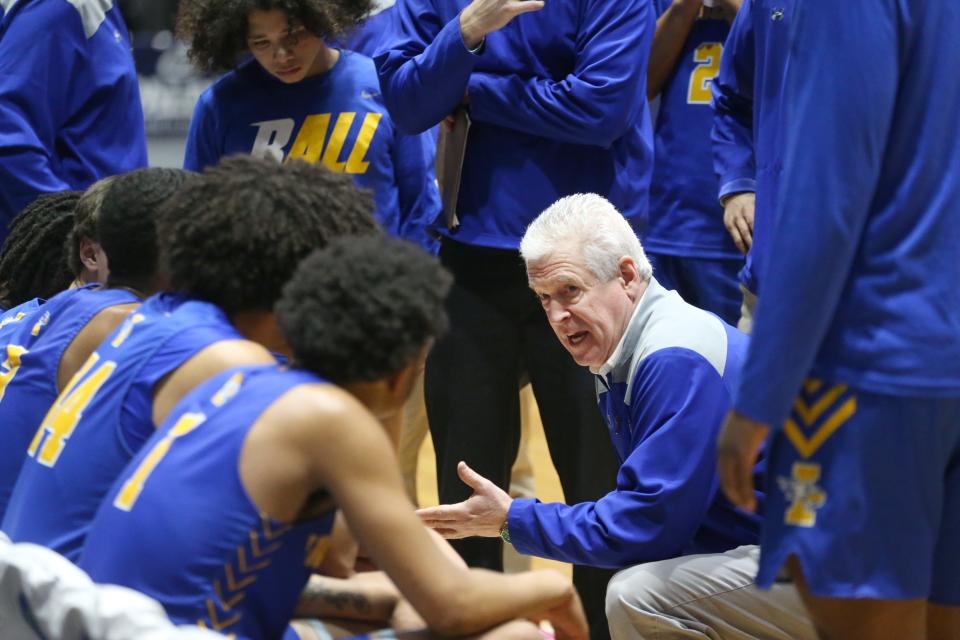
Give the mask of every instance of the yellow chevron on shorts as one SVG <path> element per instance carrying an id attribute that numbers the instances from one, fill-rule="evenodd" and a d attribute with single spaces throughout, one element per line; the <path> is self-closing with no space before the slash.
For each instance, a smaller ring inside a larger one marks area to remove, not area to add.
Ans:
<path id="1" fill-rule="evenodd" d="M 856 413 L 857 405 L 855 396 L 842 397 L 848 390 L 847 385 L 839 384 L 828 389 L 811 405 L 806 401 L 821 388 L 821 382 L 817 380 L 808 380 L 804 385 L 804 393 L 794 402 L 792 415 L 785 420 L 784 432 L 801 456 L 809 459 L 831 435 L 851 418 Z M 813 428 L 819 423 L 808 438 L 806 432 Z"/>

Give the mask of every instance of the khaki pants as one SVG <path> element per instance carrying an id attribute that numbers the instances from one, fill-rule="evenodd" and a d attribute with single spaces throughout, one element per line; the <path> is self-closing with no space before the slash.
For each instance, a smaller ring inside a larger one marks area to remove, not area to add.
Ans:
<path id="1" fill-rule="evenodd" d="M 752 331 L 752 326 L 757 304 L 757 296 L 748 290 L 741 284 L 740 289 L 743 295 L 743 301 L 741 307 L 741 316 L 738 322 L 737 327 L 739 330 L 749 335 Z"/>
<path id="2" fill-rule="evenodd" d="M 816 640 L 817 635 L 793 582 L 777 583 L 769 590 L 760 590 L 752 583 L 758 569 L 759 546 L 743 546 L 722 554 L 693 555 L 639 565 L 617 573 L 607 588 L 606 609 L 611 637 L 615 640 L 645 639 L 650 640 L 698 639 L 721 640 Z"/>

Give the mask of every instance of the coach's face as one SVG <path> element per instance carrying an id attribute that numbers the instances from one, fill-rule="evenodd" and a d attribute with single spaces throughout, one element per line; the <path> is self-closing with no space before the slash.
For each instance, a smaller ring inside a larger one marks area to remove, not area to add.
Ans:
<path id="1" fill-rule="evenodd" d="M 635 262 L 629 257 L 622 257 L 618 263 L 618 276 L 606 282 L 601 282 L 586 265 L 578 247 L 558 249 L 544 259 L 528 262 L 527 269 L 529 284 L 540 300 L 550 324 L 558 338 L 577 363 L 596 371 L 608 360 L 623 336 L 636 305 L 647 285 L 640 279 Z"/>

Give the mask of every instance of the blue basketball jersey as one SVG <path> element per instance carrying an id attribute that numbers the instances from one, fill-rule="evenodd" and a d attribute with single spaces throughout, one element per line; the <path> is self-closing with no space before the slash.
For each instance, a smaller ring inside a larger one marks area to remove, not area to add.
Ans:
<path id="1" fill-rule="evenodd" d="M 0 371 L 0 437 L 4 445 L 0 448 L 0 518 L 6 510 L 30 441 L 44 417 L 57 398 L 59 391 L 57 383 L 59 365 L 64 352 L 78 334 L 95 315 L 109 307 L 139 301 L 135 294 L 122 289 L 101 289 L 97 284 L 61 292 L 42 305 L 32 310 L 17 311 L 3 328 L 5 334 L 0 346 L 3 350 Z"/>
<path id="2" fill-rule="evenodd" d="M 34 423 L 26 457 L 1 527 L 14 541 L 40 543 L 76 562 L 90 522 L 100 502 L 124 467 L 154 432 L 152 413 L 154 387 L 161 379 L 214 342 L 243 339 L 217 306 L 164 292 L 150 298 L 108 337 L 70 382 L 42 420 Z"/>
<path id="3" fill-rule="evenodd" d="M 741 257 L 723 223 L 723 211 L 717 198 L 718 182 L 712 164 L 711 129 L 713 125 L 713 110 L 711 106 L 711 83 L 719 71 L 721 56 L 729 28 L 725 20 L 708 18 L 701 15 L 694 23 L 673 71 L 662 87 L 654 137 L 655 146 L 653 175 L 650 192 L 650 215 L 648 232 L 644 235 L 644 248 L 653 253 L 690 257 L 713 258 L 737 258 Z M 671 4 L 670 0 L 657 0 L 658 15 L 663 14 Z"/>
<path id="4" fill-rule="evenodd" d="M 326 382 L 310 373 L 271 365 L 229 369 L 199 386 L 185 398 L 123 472 L 100 507 L 93 522 L 80 564 L 96 582 L 127 585 L 158 600 L 175 623 L 198 625 L 251 640 L 281 637 L 291 618 L 305 584 L 326 553 L 334 514 L 333 507 L 315 519 L 285 524 L 266 516 L 251 500 L 239 475 L 239 459 L 248 434 L 261 415 L 282 396 L 297 386 Z"/>
<path id="5" fill-rule="evenodd" d="M 11 308 L 0 312 L 0 329 L 15 321 L 19 321 L 24 317 L 40 306 L 44 301 L 38 298 L 33 299 Z"/>

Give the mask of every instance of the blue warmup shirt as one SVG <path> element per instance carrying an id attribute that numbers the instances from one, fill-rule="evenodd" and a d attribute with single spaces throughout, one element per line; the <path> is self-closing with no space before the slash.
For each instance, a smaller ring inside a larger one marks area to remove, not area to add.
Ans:
<path id="1" fill-rule="evenodd" d="M 18 322 L 30 314 L 41 305 L 44 301 L 38 298 L 35 298 L 4 311 L 0 312 L 0 329 L 12 322 Z"/>
<path id="2" fill-rule="evenodd" d="M 713 132 L 714 166 L 720 182 L 719 197 L 742 191 L 755 191 L 756 199 L 753 244 L 740 280 L 749 291 L 759 295 L 760 276 L 771 253 L 770 246 L 779 182 L 782 171 L 782 154 L 787 129 L 783 112 L 784 75 L 789 59 L 788 29 L 795 11 L 796 0 L 750 0 L 743 3 L 728 36 L 718 75 L 713 85 L 715 115 Z"/>
<path id="3" fill-rule="evenodd" d="M 202 350 L 218 341 L 243 339 L 218 306 L 163 292 L 148 299 L 103 342 L 62 393 L 35 433 L 1 528 L 15 541 L 37 543 L 57 551 L 74 562 L 78 559 L 91 519 L 110 486 L 155 429 L 152 418 L 154 390 L 158 382 Z"/>
<path id="4" fill-rule="evenodd" d="M 236 153 L 278 159 L 297 158 L 351 175 L 357 185 L 374 191 L 377 218 L 388 232 L 427 245 L 422 229 L 436 219 L 441 209 L 433 168 L 434 144 L 430 137 L 400 133 L 384 107 L 373 61 L 363 55 L 344 50 L 335 66 L 328 72 L 289 85 L 275 78 L 252 59 L 219 79 L 199 97 L 188 133 L 184 168 L 196 171 L 218 163 L 222 157 Z"/>
<path id="5" fill-rule="evenodd" d="M 5 12 L 0 20 L 0 241 L 6 236 L 9 221 L 41 193 L 85 188 L 98 179 L 148 165 L 143 112 L 127 28 L 118 10 L 109 2 L 89 0 L 0 0 Z"/>
<path id="6" fill-rule="evenodd" d="M 716 464 L 716 437 L 730 404 L 749 338 L 709 313 L 685 303 L 675 291 L 667 291 L 652 278 L 612 358 L 596 378 L 599 403 L 621 462 L 616 489 L 597 501 L 573 505 L 545 504 L 529 499 L 514 499 L 507 518 L 511 541 L 519 552 L 583 565 L 617 568 L 689 554 L 719 552 L 758 541 L 759 516 L 737 510 L 720 492 Z M 755 473 L 762 486 L 762 462 Z"/>
<path id="7" fill-rule="evenodd" d="M 1 345 L 6 359 L 0 378 L 0 437 L 4 445 L 0 448 L 0 519 L 6 511 L 29 446 L 45 416 L 58 397 L 58 373 L 62 356 L 77 335 L 91 319 L 106 308 L 140 301 L 135 295 L 124 289 L 101 289 L 96 284 L 81 288 L 67 290 L 56 295 L 34 310 L 24 312 L 24 318 L 4 326 Z M 61 437 L 70 437 L 66 432 Z"/>
<path id="8" fill-rule="evenodd" d="M 777 256 L 767 265 L 751 346 L 735 407 L 747 416 L 779 427 L 807 375 L 884 395 L 923 397 L 960 397 L 960 203 L 960 83 L 943 69 L 960 69 L 960 10 L 955 3 L 920 0 L 857 0 L 841 3 L 805 0 L 798 5 L 790 40 L 795 43 L 785 83 L 790 129 L 786 137 L 783 177 L 770 253 Z"/>
<path id="9" fill-rule="evenodd" d="M 263 413 L 287 392 L 300 385 L 326 382 L 311 373 L 269 366 L 232 368 L 205 382 L 185 397 L 119 478 L 97 511 L 80 566 L 97 582 L 128 586 L 161 602 L 172 622 L 205 627 L 249 640 L 280 639 L 293 614 L 305 584 L 324 556 L 335 512 L 333 508 L 300 523 L 281 523 L 265 515 L 251 499 L 240 477 L 239 462 L 246 438 Z"/>
<path id="10" fill-rule="evenodd" d="M 645 92 L 647 62 L 655 24 L 654 8 L 648 0 L 572 0 L 546 3 L 545 9 L 517 16 L 504 28 L 488 35 L 479 54 L 468 52 L 460 33 L 458 15 L 470 0 L 400 0 L 392 10 L 391 31 L 376 61 L 387 107 L 399 127 L 410 132 L 426 131 L 455 110 L 467 93 L 472 124 L 468 139 L 457 208 L 460 226 L 452 233 L 441 223 L 436 230 L 463 243 L 516 250 L 528 223 L 559 198 L 578 192 L 595 192 L 609 198 L 640 233 L 645 228 L 653 154 L 652 133 Z"/>
<path id="11" fill-rule="evenodd" d="M 655 154 L 650 192 L 650 215 L 649 228 L 643 239 L 645 249 L 653 253 L 686 257 L 738 259 L 742 257 L 723 224 L 723 211 L 717 200 L 718 184 L 711 160 L 710 134 L 713 123 L 710 85 L 720 66 L 721 54 L 729 28 L 725 20 L 699 17 L 694 23 L 675 67 L 663 86 L 660 95 L 660 104 L 654 131 Z M 657 0 L 658 13 L 662 15 L 672 4 L 672 0 Z"/>

